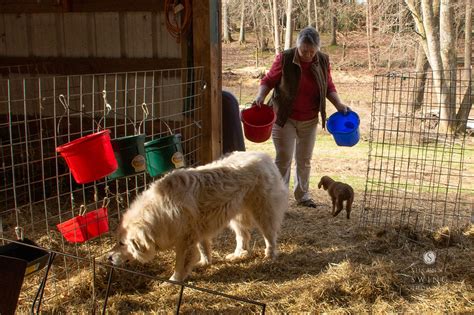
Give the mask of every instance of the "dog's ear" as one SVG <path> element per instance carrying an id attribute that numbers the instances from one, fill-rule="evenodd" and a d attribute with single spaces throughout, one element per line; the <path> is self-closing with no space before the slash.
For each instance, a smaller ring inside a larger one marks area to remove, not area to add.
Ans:
<path id="1" fill-rule="evenodd" d="M 144 244 L 143 244 L 139 241 L 135 239 L 131 239 L 133 240 L 130 240 L 130 244 L 134 251 L 137 252 L 142 252 L 146 251 L 146 248 Z"/>
<path id="2" fill-rule="evenodd" d="M 136 259 L 142 262 L 146 262 L 153 258 L 156 252 L 156 248 L 155 244 L 148 233 L 144 229 L 140 228 L 128 241 L 128 248 L 131 255 Z"/>
<path id="3" fill-rule="evenodd" d="M 320 189 L 322 185 L 322 181 L 321 180 L 318 184 L 318 189 Z"/>

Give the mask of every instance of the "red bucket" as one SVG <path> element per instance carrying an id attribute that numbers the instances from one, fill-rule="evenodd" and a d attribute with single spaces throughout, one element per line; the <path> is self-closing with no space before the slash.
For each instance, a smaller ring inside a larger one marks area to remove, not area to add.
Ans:
<path id="1" fill-rule="evenodd" d="M 250 141 L 258 143 L 263 142 L 269 139 L 271 135 L 271 131 L 276 118 L 275 112 L 273 111 L 272 107 L 265 105 L 260 106 L 253 106 L 249 108 L 245 109 L 241 111 L 241 120 L 243 124 L 245 137 Z"/>
<path id="2" fill-rule="evenodd" d="M 90 182 L 100 179 L 112 173 L 119 167 L 113 151 L 110 138 L 110 130 L 104 130 L 99 132 L 88 135 L 72 141 L 56 148 L 56 151 L 61 154 L 66 161 L 76 182 L 80 184 L 84 184 Z"/>
<path id="3" fill-rule="evenodd" d="M 108 215 L 106 206 L 101 208 L 90 212 L 86 214 L 77 216 L 69 220 L 59 224 L 57 224 L 57 227 L 67 241 L 74 243 L 81 243 L 96 237 L 104 233 L 108 232 L 109 228 L 108 221 Z"/>

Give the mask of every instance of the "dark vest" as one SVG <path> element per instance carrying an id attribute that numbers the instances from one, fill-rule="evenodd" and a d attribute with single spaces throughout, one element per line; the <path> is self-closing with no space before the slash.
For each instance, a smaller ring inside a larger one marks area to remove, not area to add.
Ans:
<path id="1" fill-rule="evenodd" d="M 296 48 L 286 50 L 282 52 L 282 76 L 280 81 L 274 89 L 270 102 L 277 114 L 276 124 L 283 127 L 292 112 L 293 102 L 297 93 L 301 75 L 301 70 L 299 60 L 296 55 Z M 320 89 L 320 95 L 319 104 L 315 103 L 314 105 L 321 115 L 321 119 L 322 127 L 325 128 L 326 114 L 326 101 L 327 83 L 329 63 L 329 56 L 321 52 L 317 52 L 316 57 L 311 66 L 311 70 Z"/>

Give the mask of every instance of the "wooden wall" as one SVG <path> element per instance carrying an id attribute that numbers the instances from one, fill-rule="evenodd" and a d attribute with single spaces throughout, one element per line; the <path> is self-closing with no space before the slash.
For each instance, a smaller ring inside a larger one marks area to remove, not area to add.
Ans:
<path id="1" fill-rule="evenodd" d="M 204 95 L 202 119 L 203 123 L 203 145 L 201 162 L 209 162 L 219 157 L 222 151 L 221 101 L 222 84 L 221 79 L 220 0 L 207 0 L 191 1 L 192 9 L 192 22 L 191 31 L 179 42 L 169 34 L 166 25 L 163 0 L 0 0 L 0 78 L 10 71 L 16 70 L 5 66 L 48 63 L 49 74 L 82 74 L 137 71 L 204 66 L 204 79 L 207 85 Z"/>
<path id="2" fill-rule="evenodd" d="M 164 12 L 75 12 L 71 13 L 54 13 L 0 14 L 0 56 L 7 57 L 38 57 L 89 58 L 93 57 L 102 58 L 181 58 L 181 45 L 169 33 L 166 28 Z"/>

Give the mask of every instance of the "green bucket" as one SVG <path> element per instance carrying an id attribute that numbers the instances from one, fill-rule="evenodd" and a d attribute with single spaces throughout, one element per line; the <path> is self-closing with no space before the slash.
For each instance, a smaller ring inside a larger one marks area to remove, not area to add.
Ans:
<path id="1" fill-rule="evenodd" d="M 145 147 L 144 149 L 145 136 L 143 133 L 138 135 L 127 136 L 114 139 L 111 141 L 114 154 L 118 164 L 118 168 L 115 172 L 108 176 L 109 179 L 117 179 L 123 177 L 134 175 L 144 172 L 146 168 Z"/>
<path id="2" fill-rule="evenodd" d="M 146 162 L 148 173 L 153 177 L 163 174 L 173 169 L 185 167 L 184 157 L 181 142 L 181 134 L 175 134 L 144 143 L 146 155 Z"/>

